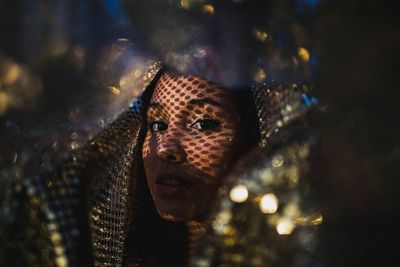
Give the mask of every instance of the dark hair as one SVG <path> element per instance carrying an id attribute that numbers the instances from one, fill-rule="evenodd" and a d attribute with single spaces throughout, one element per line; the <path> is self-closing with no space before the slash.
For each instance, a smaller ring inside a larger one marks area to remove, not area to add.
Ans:
<path id="1" fill-rule="evenodd" d="M 233 91 L 234 93 L 236 104 L 240 118 L 240 127 L 242 128 L 245 140 L 246 140 L 246 144 L 245 144 L 248 149 L 255 147 L 258 143 L 260 139 L 260 133 L 259 126 L 258 117 L 254 101 L 254 97 L 249 87 L 244 89 L 241 89 Z"/>

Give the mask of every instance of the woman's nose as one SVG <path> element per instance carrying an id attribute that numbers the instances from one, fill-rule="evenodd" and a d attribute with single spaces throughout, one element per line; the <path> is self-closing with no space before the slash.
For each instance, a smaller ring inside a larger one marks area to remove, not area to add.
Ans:
<path id="1" fill-rule="evenodd" d="M 185 157 L 185 153 L 181 143 L 182 135 L 178 131 L 174 130 L 170 130 L 162 136 L 161 137 L 159 141 L 157 152 L 157 155 L 162 159 L 172 162 L 180 162 L 184 161 Z"/>

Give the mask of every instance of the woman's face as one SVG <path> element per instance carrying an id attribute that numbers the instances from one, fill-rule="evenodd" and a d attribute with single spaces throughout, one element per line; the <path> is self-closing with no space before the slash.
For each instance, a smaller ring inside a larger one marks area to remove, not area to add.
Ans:
<path id="1" fill-rule="evenodd" d="M 193 219 L 199 219 L 209 211 L 211 203 L 215 198 L 224 176 L 233 162 L 238 156 L 237 146 L 240 141 L 239 134 L 240 125 L 238 112 L 235 106 L 234 96 L 232 92 L 219 88 L 199 78 L 191 76 L 176 76 L 170 73 L 164 73 L 157 83 L 148 107 L 147 116 L 148 128 L 142 151 L 145 171 L 149 188 L 158 213 L 165 219 L 177 221 Z"/>

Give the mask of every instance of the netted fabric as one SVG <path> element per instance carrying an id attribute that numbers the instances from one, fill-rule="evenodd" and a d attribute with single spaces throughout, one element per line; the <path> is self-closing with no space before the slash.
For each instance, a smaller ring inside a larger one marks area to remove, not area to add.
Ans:
<path id="1" fill-rule="evenodd" d="M 10 185 L 2 199 L 0 214 L 0 230 L 2 240 L 6 240 L 0 246 L 1 257 L 0 266 L 93 266 L 121 266 L 123 261 L 124 243 L 126 236 L 128 203 L 132 209 L 135 203 L 134 195 L 129 196 L 129 192 L 134 192 L 136 177 L 132 177 L 132 170 L 135 166 L 138 139 L 143 116 L 140 96 L 126 110 L 122 111 L 116 119 L 81 149 L 72 153 L 66 162 L 60 163 L 57 169 L 47 174 L 43 175 Z M 156 62 L 146 74 L 149 86 L 160 69 L 160 64 Z M 133 218 L 133 212 L 128 215 Z"/>
<path id="2" fill-rule="evenodd" d="M 252 87 L 260 128 L 260 141 L 259 145 L 262 147 L 266 147 L 275 134 L 280 138 L 279 129 L 292 123 L 297 119 L 301 119 L 309 110 L 316 106 L 317 102 L 316 98 L 309 95 L 311 93 L 312 89 L 310 85 L 306 85 L 294 83 L 290 84 L 269 84 L 265 83 Z"/>
<path id="3" fill-rule="evenodd" d="M 1 212 L 1 236 L 4 242 L 0 247 L 2 255 L 0 262 L 2 266 L 41 266 L 81 266 L 90 264 L 90 244 L 84 233 L 87 229 L 86 208 L 82 205 L 83 197 L 81 189 L 81 182 L 75 170 L 80 166 L 75 156 L 63 164 L 64 168 L 60 168 L 49 174 L 17 183 L 9 188 L 3 200 Z"/>
<path id="4" fill-rule="evenodd" d="M 127 215 L 127 202 L 129 189 L 135 186 L 135 184 L 129 184 L 136 179 L 129 179 L 131 169 L 137 153 L 137 139 L 140 128 L 141 119 L 140 112 L 140 100 L 137 101 L 109 127 L 105 133 L 91 141 L 90 146 L 95 147 L 95 151 L 101 151 L 105 157 L 99 160 L 100 173 L 105 174 L 106 178 L 98 181 L 99 190 L 95 192 L 94 200 L 94 204 L 90 211 L 90 215 L 91 229 L 94 253 L 95 266 L 120 266 L 122 262 L 122 257 L 124 246 L 126 217 Z M 115 151 L 119 151 L 116 153 L 111 153 Z"/>
<path id="5" fill-rule="evenodd" d="M 143 109 L 141 96 L 139 96 L 128 109 L 122 112 L 114 122 L 113 122 L 102 132 L 89 143 L 87 148 L 80 153 L 85 157 L 90 158 L 88 165 L 90 184 L 88 188 L 91 199 L 89 214 L 95 266 L 120 266 L 123 262 L 124 251 L 129 222 L 134 217 L 137 177 L 135 177 L 138 159 L 141 155 L 138 143 L 143 121 Z M 150 71 L 148 77 L 153 79 L 160 69 L 160 64 L 155 64 Z"/>

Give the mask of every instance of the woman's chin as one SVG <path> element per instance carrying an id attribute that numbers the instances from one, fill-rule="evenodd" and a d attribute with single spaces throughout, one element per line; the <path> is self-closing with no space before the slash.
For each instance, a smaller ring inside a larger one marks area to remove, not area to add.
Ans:
<path id="1" fill-rule="evenodd" d="M 188 221 L 184 219 L 186 218 L 184 218 L 175 216 L 170 214 L 164 213 L 159 213 L 159 214 L 164 220 L 172 222 L 179 222 Z"/>
<path id="2" fill-rule="evenodd" d="M 165 205 L 168 207 L 166 207 L 162 205 L 156 205 L 157 211 L 160 216 L 165 220 L 173 222 L 180 222 L 192 220 L 194 218 L 195 214 L 193 207 L 188 207 L 188 205 L 180 205 L 176 206 L 170 205 Z"/>

